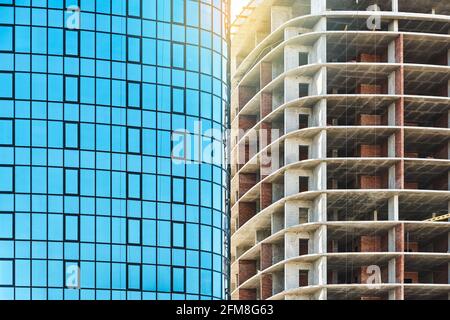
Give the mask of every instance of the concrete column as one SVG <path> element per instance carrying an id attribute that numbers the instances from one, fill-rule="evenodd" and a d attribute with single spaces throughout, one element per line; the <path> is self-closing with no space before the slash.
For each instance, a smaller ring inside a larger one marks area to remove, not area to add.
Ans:
<path id="1" fill-rule="evenodd" d="M 311 14 L 316 15 L 314 14 L 319 14 L 325 11 L 326 11 L 326 0 L 314 0 L 312 1 L 311 2 Z"/>
<path id="2" fill-rule="evenodd" d="M 388 107 L 388 125 L 390 126 L 394 126 L 396 125 L 395 112 L 395 108 L 396 110 L 395 102 Z"/>
<path id="3" fill-rule="evenodd" d="M 395 63 L 396 61 L 396 47 L 395 40 L 393 41 L 391 41 L 388 46 L 388 63 Z"/>
<path id="4" fill-rule="evenodd" d="M 314 264 L 314 268 L 315 272 L 314 276 L 314 280 L 313 284 L 316 285 L 326 285 L 327 283 L 327 258 L 325 257 L 320 257 Z"/>
<path id="5" fill-rule="evenodd" d="M 272 6 L 271 9 L 271 31 L 273 32 L 286 22 L 291 19 L 292 15 L 292 7 L 282 6 Z"/>
<path id="6" fill-rule="evenodd" d="M 327 227 L 324 225 L 322 225 L 314 232 L 311 245 L 310 252 L 317 254 L 326 253 L 327 251 Z"/>
<path id="7" fill-rule="evenodd" d="M 396 157 L 396 147 L 395 143 L 396 141 L 395 134 L 392 134 L 388 139 L 388 152 L 387 156 L 392 158 Z"/>
<path id="8" fill-rule="evenodd" d="M 398 0 L 392 0 L 392 12 L 397 12 L 399 11 L 399 7 Z"/>
<path id="9" fill-rule="evenodd" d="M 310 94 L 313 95 L 319 95 L 319 96 L 328 94 L 327 93 L 327 69 L 326 67 L 322 67 L 314 76 L 312 82 L 312 84 L 310 88 Z"/>
<path id="10" fill-rule="evenodd" d="M 314 170 L 314 184 L 312 190 L 326 190 L 327 188 L 327 166 L 325 162 L 321 162 Z"/>
<path id="11" fill-rule="evenodd" d="M 396 166 L 394 165 L 390 167 L 388 173 L 388 188 L 391 189 L 395 189 L 396 187 Z"/>
<path id="12" fill-rule="evenodd" d="M 299 287 L 299 268 L 297 264 L 295 263 L 286 263 L 285 266 L 285 281 L 284 288 L 285 290 L 294 289 Z"/>
<path id="13" fill-rule="evenodd" d="M 318 22 L 314 25 L 313 30 L 314 32 L 327 31 L 327 18 L 323 17 L 321 17 Z"/>
<path id="14" fill-rule="evenodd" d="M 322 36 L 314 43 L 312 52 L 310 57 L 311 63 L 326 63 L 327 61 L 327 41 L 326 36 Z"/>
<path id="15" fill-rule="evenodd" d="M 311 149 L 311 157 L 314 159 L 326 159 L 327 157 L 327 134 L 326 130 L 322 130 L 321 132 L 314 137 L 312 142 Z"/>
<path id="16" fill-rule="evenodd" d="M 395 266 L 396 261 L 395 258 L 390 260 L 389 259 L 388 266 L 388 283 L 395 283 L 396 281 L 396 273 L 395 275 L 396 269 L 396 264 Z"/>
<path id="17" fill-rule="evenodd" d="M 388 220 L 393 221 L 398 221 L 399 219 L 399 196 L 397 195 L 395 195 L 388 200 Z"/>
<path id="18" fill-rule="evenodd" d="M 325 193 L 320 195 L 315 199 L 314 198 L 313 206 L 313 210 L 312 221 L 310 222 L 326 222 L 327 220 L 327 196 Z"/>
<path id="19" fill-rule="evenodd" d="M 326 99 L 322 99 L 317 103 L 315 104 L 312 111 L 313 125 L 313 126 L 322 127 L 326 127 L 327 123 L 327 101 Z"/>

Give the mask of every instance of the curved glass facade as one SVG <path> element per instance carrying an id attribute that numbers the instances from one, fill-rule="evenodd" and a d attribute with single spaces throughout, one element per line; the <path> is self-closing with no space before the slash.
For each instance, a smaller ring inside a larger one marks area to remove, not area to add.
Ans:
<path id="1" fill-rule="evenodd" d="M 227 1 L 213 0 L 192 1 L 188 0 L 0 0 L 0 299 L 218 299 L 227 297 L 227 247 L 228 222 L 226 206 L 227 174 L 225 163 L 223 135 L 228 101 L 226 24 L 228 8 Z"/>

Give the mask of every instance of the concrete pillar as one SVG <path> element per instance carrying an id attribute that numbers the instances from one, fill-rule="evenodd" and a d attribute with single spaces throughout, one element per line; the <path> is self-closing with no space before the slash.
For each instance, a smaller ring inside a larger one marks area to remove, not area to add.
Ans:
<path id="1" fill-rule="evenodd" d="M 398 221 L 399 219 L 399 197 L 400 196 L 396 195 L 388 199 L 388 220 L 391 221 Z"/>
<path id="2" fill-rule="evenodd" d="M 390 126 L 394 126 L 396 125 L 395 114 L 395 102 L 388 107 L 388 125 Z"/>
<path id="3" fill-rule="evenodd" d="M 291 19 L 292 15 L 292 7 L 282 6 L 272 6 L 271 9 L 271 31 L 273 32 L 286 22 Z"/>
<path id="4" fill-rule="evenodd" d="M 311 147 L 311 157 L 314 159 L 326 159 L 327 157 L 327 134 L 326 130 L 322 130 L 321 132 L 316 135 L 313 139 Z"/>
<path id="5" fill-rule="evenodd" d="M 395 143 L 396 139 L 395 138 L 395 134 L 392 134 L 388 139 L 388 152 L 387 156 L 392 158 L 396 157 L 396 147 Z"/>
<path id="6" fill-rule="evenodd" d="M 317 23 L 313 26 L 313 31 L 316 32 L 326 31 L 327 29 L 327 18 L 325 17 L 321 17 Z"/>
<path id="7" fill-rule="evenodd" d="M 399 11 L 399 7 L 398 0 L 392 0 L 392 12 L 397 12 Z"/>
<path id="8" fill-rule="evenodd" d="M 326 190 L 327 188 L 327 167 L 326 162 L 321 162 L 314 170 L 314 184 L 312 190 Z"/>
<path id="9" fill-rule="evenodd" d="M 396 187 L 396 166 L 394 165 L 390 167 L 388 171 L 388 188 L 391 189 L 395 189 Z"/>
<path id="10" fill-rule="evenodd" d="M 389 259 L 388 266 L 388 283 L 395 283 L 396 281 L 396 273 L 395 275 L 396 269 L 396 264 L 395 266 L 396 261 L 395 258 L 390 260 Z"/>
<path id="11" fill-rule="evenodd" d="M 313 48 L 310 57 L 310 62 L 313 63 L 326 63 L 327 61 L 327 41 L 326 36 L 322 36 L 314 43 Z"/>
<path id="12" fill-rule="evenodd" d="M 309 250 L 313 253 L 317 254 L 326 253 L 327 251 L 327 229 L 326 225 L 322 225 L 314 232 L 311 245 L 313 247 Z"/>
<path id="13" fill-rule="evenodd" d="M 327 195 L 325 194 L 320 194 L 313 202 L 313 210 L 312 221 L 310 222 L 326 222 L 327 220 Z"/>
<path id="14" fill-rule="evenodd" d="M 322 127 L 326 127 L 327 123 L 327 101 L 326 99 L 322 99 L 317 103 L 315 104 L 313 108 L 312 113 L 313 126 Z"/>
<path id="15" fill-rule="evenodd" d="M 325 11 L 326 11 L 326 0 L 315 0 L 311 1 L 311 14 L 314 15 L 319 14 Z"/>
<path id="16" fill-rule="evenodd" d="M 320 257 L 314 264 L 314 268 L 315 272 L 314 277 L 314 285 L 326 285 L 327 283 L 327 258 L 325 257 Z"/>
<path id="17" fill-rule="evenodd" d="M 286 263 L 285 266 L 285 281 L 284 288 L 285 290 L 294 289 L 299 287 L 299 268 L 297 264 L 295 263 Z"/>
<path id="18" fill-rule="evenodd" d="M 396 63 L 396 45 L 395 41 L 396 40 L 392 41 L 388 44 L 388 63 Z"/>
<path id="19" fill-rule="evenodd" d="M 312 85 L 310 87 L 310 94 L 313 95 L 319 95 L 319 96 L 328 94 L 327 93 L 327 69 L 326 67 L 322 67 L 314 76 L 312 81 Z"/>
<path id="20" fill-rule="evenodd" d="M 327 300 L 327 289 L 325 288 L 322 289 L 321 288 L 317 294 L 316 294 L 314 298 L 317 300 Z"/>

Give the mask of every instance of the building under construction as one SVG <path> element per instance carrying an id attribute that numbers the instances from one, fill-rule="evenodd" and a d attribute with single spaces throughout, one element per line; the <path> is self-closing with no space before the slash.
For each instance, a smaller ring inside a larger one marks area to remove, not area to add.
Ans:
<path id="1" fill-rule="evenodd" d="M 231 295 L 233 299 L 354 299 L 372 300 L 450 299 L 450 235 L 449 208 L 450 68 L 450 1 L 422 0 L 253 0 L 235 21 L 232 34 L 231 157 L 232 180 L 231 185 Z"/>

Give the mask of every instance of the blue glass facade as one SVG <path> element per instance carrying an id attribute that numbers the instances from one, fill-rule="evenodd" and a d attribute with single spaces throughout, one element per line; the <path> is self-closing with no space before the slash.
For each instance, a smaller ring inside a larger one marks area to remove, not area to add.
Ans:
<path id="1" fill-rule="evenodd" d="M 0 299 L 224 299 L 227 286 L 227 253 L 226 242 L 228 226 L 226 205 L 227 175 L 224 159 L 223 136 L 228 102 L 226 20 L 228 16 L 228 2 L 217 0 L 0 0 Z"/>

